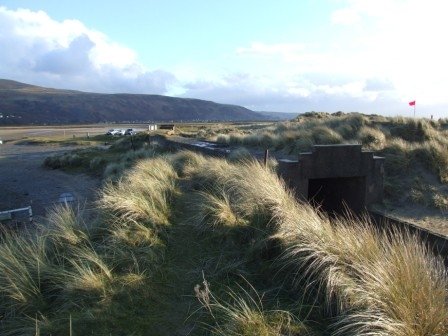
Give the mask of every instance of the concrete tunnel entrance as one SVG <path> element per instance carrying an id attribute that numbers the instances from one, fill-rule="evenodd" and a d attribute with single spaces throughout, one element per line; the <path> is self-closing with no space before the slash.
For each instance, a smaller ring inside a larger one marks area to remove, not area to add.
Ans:
<path id="1" fill-rule="evenodd" d="M 356 213 L 360 213 L 364 209 L 365 203 L 365 177 L 346 177 L 344 178 L 331 178 L 309 179 L 308 182 L 308 200 L 313 206 L 317 207 L 331 215 L 342 215 L 347 208 Z"/>
<path id="2" fill-rule="evenodd" d="M 279 160 L 278 172 L 289 187 L 293 190 L 298 198 L 319 207 L 331 215 L 345 214 L 347 208 L 353 212 L 358 214 L 365 210 L 370 204 L 381 202 L 383 194 L 384 158 L 375 156 L 373 152 L 363 151 L 361 145 L 350 144 L 346 145 L 314 145 L 311 152 L 299 154 L 298 160 Z"/>

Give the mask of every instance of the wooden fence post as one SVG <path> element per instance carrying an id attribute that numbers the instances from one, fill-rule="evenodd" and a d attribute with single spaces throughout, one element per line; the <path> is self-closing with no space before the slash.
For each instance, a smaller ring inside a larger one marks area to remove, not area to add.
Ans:
<path id="1" fill-rule="evenodd" d="M 267 167 L 267 165 L 269 154 L 269 150 L 267 149 L 265 149 L 264 156 L 264 166 Z"/>

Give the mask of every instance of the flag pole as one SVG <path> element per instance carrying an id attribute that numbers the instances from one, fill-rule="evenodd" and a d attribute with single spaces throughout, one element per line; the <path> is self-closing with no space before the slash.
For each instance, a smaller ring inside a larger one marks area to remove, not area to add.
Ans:
<path id="1" fill-rule="evenodd" d="M 413 106 L 414 112 L 414 119 L 416 116 L 416 100 L 412 100 L 414 101 L 410 101 L 409 104 L 411 106 Z"/>

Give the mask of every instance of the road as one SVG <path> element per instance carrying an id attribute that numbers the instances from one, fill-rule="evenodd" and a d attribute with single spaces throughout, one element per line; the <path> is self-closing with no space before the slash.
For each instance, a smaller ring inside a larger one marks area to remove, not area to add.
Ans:
<path id="1" fill-rule="evenodd" d="M 59 170 L 52 170 L 44 168 L 42 165 L 43 160 L 50 155 L 67 151 L 72 150 L 74 147 L 57 147 L 30 145 L 16 145 L 8 141 L 7 143 L 0 145 L 0 211 L 23 207 L 31 205 L 34 215 L 38 218 L 44 216 L 50 207 L 59 201 L 60 195 L 64 193 L 72 193 L 79 205 L 89 207 L 100 184 L 99 180 L 86 175 L 78 174 L 69 174 Z"/>

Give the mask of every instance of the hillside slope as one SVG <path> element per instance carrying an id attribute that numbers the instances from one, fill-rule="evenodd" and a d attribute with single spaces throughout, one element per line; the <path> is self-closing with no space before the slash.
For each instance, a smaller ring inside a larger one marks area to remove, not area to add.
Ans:
<path id="1" fill-rule="evenodd" d="M 35 86 L 8 80 L 0 79 L 0 125 L 25 124 L 95 123 L 100 122 L 172 121 L 185 121 L 220 120 L 224 121 L 263 120 L 265 116 L 240 106 L 222 104 L 196 99 L 177 98 L 158 95 L 130 94 L 107 94 L 89 93 L 77 91 L 52 89 Z"/>

